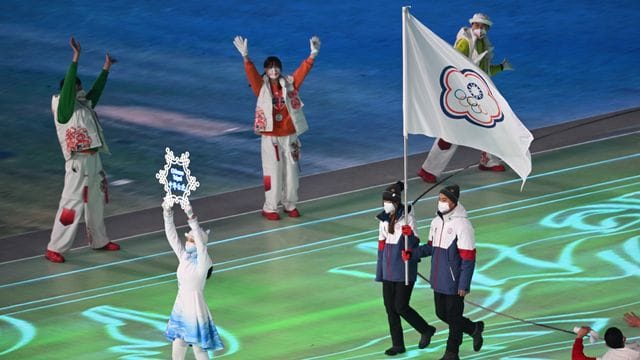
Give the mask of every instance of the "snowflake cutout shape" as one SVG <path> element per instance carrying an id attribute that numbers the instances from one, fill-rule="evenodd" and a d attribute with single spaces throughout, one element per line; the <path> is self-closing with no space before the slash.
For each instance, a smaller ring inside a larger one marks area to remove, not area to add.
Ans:
<path id="1" fill-rule="evenodd" d="M 167 147 L 165 157 L 166 162 L 164 168 L 160 170 L 155 176 L 159 183 L 163 185 L 166 194 L 165 199 L 172 201 L 172 205 L 178 203 L 183 210 L 189 203 L 189 197 L 192 191 L 195 191 L 200 184 L 195 177 L 191 175 L 189 167 L 190 161 L 188 152 L 181 154 L 180 157 L 175 157 L 174 153 Z"/>

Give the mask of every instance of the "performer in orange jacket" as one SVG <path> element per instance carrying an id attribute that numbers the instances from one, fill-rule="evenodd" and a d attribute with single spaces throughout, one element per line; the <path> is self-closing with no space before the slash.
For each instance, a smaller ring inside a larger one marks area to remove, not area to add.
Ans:
<path id="1" fill-rule="evenodd" d="M 310 39 L 311 53 L 291 76 L 282 76 L 282 64 L 279 58 L 270 55 L 264 62 L 264 73 L 260 74 L 248 56 L 248 40 L 237 35 L 234 40 L 234 44 L 243 57 L 245 70 L 251 87 L 257 98 L 254 125 L 254 131 L 261 136 L 261 151 L 265 200 L 261 215 L 270 220 L 279 220 L 278 205 L 281 203 L 289 217 L 299 217 L 300 213 L 296 206 L 298 199 L 300 142 L 298 137 L 309 128 L 302 110 L 303 105 L 298 93 L 300 86 L 312 67 L 320 48 L 320 39 L 315 36 Z"/>

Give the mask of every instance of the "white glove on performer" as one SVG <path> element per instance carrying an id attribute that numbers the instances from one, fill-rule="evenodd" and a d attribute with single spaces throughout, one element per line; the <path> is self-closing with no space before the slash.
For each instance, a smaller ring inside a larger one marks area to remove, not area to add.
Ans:
<path id="1" fill-rule="evenodd" d="M 192 207 L 190 203 L 187 203 L 184 207 L 184 211 L 187 216 L 189 219 L 193 219 L 194 217 L 194 215 Z"/>
<path id="2" fill-rule="evenodd" d="M 234 45 L 243 57 L 249 56 L 248 55 L 248 39 L 246 39 L 240 36 L 236 36 L 234 39 L 233 43 Z"/>
<path id="3" fill-rule="evenodd" d="M 589 340 L 591 344 L 595 343 L 598 339 L 599 341 L 599 334 L 594 330 L 590 330 L 588 334 L 589 334 Z M 581 328 L 579 327 L 574 327 L 573 331 L 574 331 L 577 335 Z"/>
<path id="4" fill-rule="evenodd" d="M 504 59 L 501 64 L 502 68 L 503 71 L 514 70 L 514 68 L 510 62 L 506 59 Z"/>
<path id="5" fill-rule="evenodd" d="M 169 197 L 165 197 L 163 201 L 162 206 L 164 213 L 168 215 L 172 215 L 173 213 L 173 203 Z"/>
<path id="6" fill-rule="evenodd" d="M 318 36 L 312 36 L 310 39 L 310 44 L 311 56 L 315 58 L 319 52 L 321 46 L 321 42 Z"/>

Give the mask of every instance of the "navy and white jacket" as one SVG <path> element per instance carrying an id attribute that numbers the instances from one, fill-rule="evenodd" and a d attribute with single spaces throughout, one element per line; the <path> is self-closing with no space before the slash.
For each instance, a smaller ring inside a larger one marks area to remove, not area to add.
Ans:
<path id="1" fill-rule="evenodd" d="M 389 233 L 388 230 L 390 215 L 384 212 L 384 211 L 377 215 L 378 220 L 380 220 L 379 227 L 377 267 L 375 280 L 380 282 L 382 281 L 405 282 L 405 265 L 401 255 L 404 248 L 404 238 L 401 227 L 405 225 L 404 212 L 404 206 L 401 206 L 396 212 L 396 220 L 393 234 Z M 419 244 L 419 238 L 415 235 L 416 227 L 416 222 L 410 206 L 406 224 L 411 226 L 414 232 L 408 239 L 409 249 L 415 250 Z M 408 263 L 409 269 L 409 282 L 415 282 L 417 275 L 417 263 L 419 260 L 417 257 L 417 261 L 411 261 Z"/>
<path id="2" fill-rule="evenodd" d="M 463 205 L 459 203 L 454 209 L 444 215 L 438 212 L 436 217 L 432 220 L 429 235 L 429 240 L 427 244 L 419 246 L 412 255 L 411 263 L 422 257 L 432 256 L 430 280 L 431 286 L 435 292 L 454 296 L 460 290 L 470 291 L 470 286 L 475 266 L 476 255 L 474 229 L 467 217 L 467 213 Z"/>

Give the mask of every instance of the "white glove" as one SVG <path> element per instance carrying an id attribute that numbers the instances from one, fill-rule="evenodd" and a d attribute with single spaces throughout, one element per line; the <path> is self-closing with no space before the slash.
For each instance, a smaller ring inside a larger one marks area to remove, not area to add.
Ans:
<path id="1" fill-rule="evenodd" d="M 184 207 L 184 211 L 185 213 L 189 219 L 192 219 L 194 216 L 193 210 L 190 204 L 191 203 L 187 203 Z"/>
<path id="2" fill-rule="evenodd" d="M 317 55 L 321 46 L 321 42 L 318 36 L 312 36 L 310 39 L 310 43 L 311 55 Z"/>
<path id="3" fill-rule="evenodd" d="M 246 39 L 240 36 L 236 36 L 234 39 L 233 43 L 242 56 L 244 57 L 248 56 L 248 39 Z"/>
<path id="4" fill-rule="evenodd" d="M 502 66 L 502 70 L 505 71 L 510 70 L 514 70 L 514 68 L 510 62 L 506 59 L 504 59 L 501 64 Z"/>
<path id="5" fill-rule="evenodd" d="M 598 339 L 599 341 L 599 334 L 594 330 L 590 330 L 588 334 L 589 334 L 589 340 L 591 344 L 595 343 Z M 574 327 L 573 331 L 577 334 L 579 332 L 580 328 L 581 327 Z"/>
<path id="6" fill-rule="evenodd" d="M 167 214 L 172 214 L 173 210 L 173 203 L 170 197 L 165 197 L 162 204 L 163 211 Z"/>

